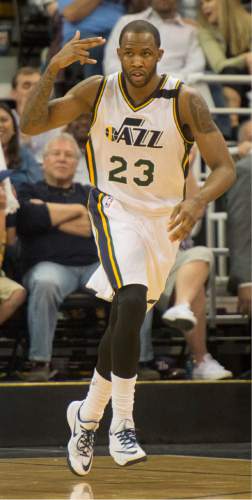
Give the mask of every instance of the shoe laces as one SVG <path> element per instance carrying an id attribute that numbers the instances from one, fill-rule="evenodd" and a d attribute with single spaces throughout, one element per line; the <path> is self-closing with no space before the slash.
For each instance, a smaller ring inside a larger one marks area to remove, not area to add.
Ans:
<path id="1" fill-rule="evenodd" d="M 77 442 L 77 448 L 81 455 L 84 456 L 89 456 L 93 449 L 95 440 L 95 433 L 93 430 L 89 430 L 82 428 L 81 429 L 81 435 Z"/>
<path id="2" fill-rule="evenodd" d="M 132 448 L 135 446 L 136 442 L 136 438 L 135 429 L 133 428 L 129 428 L 121 431 L 116 432 L 115 434 L 120 442 L 122 446 L 126 447 L 127 448 Z"/>

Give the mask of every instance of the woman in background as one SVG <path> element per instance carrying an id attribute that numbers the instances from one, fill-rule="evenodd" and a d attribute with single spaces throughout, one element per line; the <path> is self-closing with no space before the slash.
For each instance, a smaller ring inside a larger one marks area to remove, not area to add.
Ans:
<path id="1" fill-rule="evenodd" d="M 252 74 L 251 29 L 251 16 L 245 9 L 239 0 L 199 0 L 198 18 L 199 28 L 199 39 L 209 67 L 214 72 L 220 74 Z M 239 107 L 248 105 L 247 97 L 248 87 L 244 85 L 230 84 L 225 84 L 224 89 L 224 95 L 226 99 L 228 107 Z M 237 115 L 231 116 L 232 122 L 232 127 L 237 127 L 239 120 Z"/>
<path id="2" fill-rule="evenodd" d="M 14 115 L 9 107 L 4 103 L 0 103 L 0 139 L 2 146 L 7 168 L 12 170 L 11 180 L 14 187 L 18 192 L 20 185 L 24 182 L 37 182 L 43 178 L 39 163 L 35 159 L 29 149 L 24 145 L 19 145 L 19 133 L 17 124 Z"/>

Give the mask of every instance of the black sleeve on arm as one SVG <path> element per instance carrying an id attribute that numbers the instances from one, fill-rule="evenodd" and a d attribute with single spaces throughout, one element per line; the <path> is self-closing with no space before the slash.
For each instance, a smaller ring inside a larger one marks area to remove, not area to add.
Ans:
<path id="1" fill-rule="evenodd" d="M 29 184 L 23 184 L 22 188 L 19 193 L 18 200 L 20 204 L 20 207 L 17 212 L 16 218 L 17 230 L 18 234 L 22 235 L 39 234 L 50 231 L 52 227 L 48 209 L 46 204 L 35 204 L 28 201 L 31 199 L 40 199 L 39 193 L 36 190 L 36 186 Z"/>
<path id="2" fill-rule="evenodd" d="M 24 235 L 35 234 L 39 234 L 50 231 L 52 227 L 48 209 L 46 205 L 47 204 L 37 205 L 30 202 L 25 202 L 20 204 L 20 208 L 17 214 L 17 232 Z"/>

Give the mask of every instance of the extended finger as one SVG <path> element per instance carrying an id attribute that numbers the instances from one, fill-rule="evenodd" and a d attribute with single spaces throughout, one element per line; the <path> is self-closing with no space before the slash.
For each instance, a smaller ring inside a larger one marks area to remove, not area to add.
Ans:
<path id="1" fill-rule="evenodd" d="M 179 225 L 183 222 L 183 218 L 181 214 L 177 216 L 173 221 L 169 222 L 168 226 L 168 230 L 170 231 Z"/>
<path id="2" fill-rule="evenodd" d="M 169 234 L 169 237 L 170 241 L 178 241 L 176 240 L 183 241 L 185 239 L 186 235 L 186 233 L 184 231 L 179 228 L 179 229 L 176 230 Z"/>
<path id="3" fill-rule="evenodd" d="M 97 62 L 97 60 L 96 59 L 92 59 L 88 58 L 85 62 L 87 64 L 96 64 Z"/>
<path id="4" fill-rule="evenodd" d="M 187 238 L 191 231 L 190 228 L 187 227 L 182 224 L 172 232 L 169 235 L 169 237 L 170 241 L 174 241 L 178 240 L 182 241 L 186 238 Z"/>
<path id="5" fill-rule="evenodd" d="M 89 49 L 90 48 L 95 47 L 95 46 L 104 44 L 106 41 L 106 39 L 102 37 L 97 37 L 95 38 L 83 39 L 79 40 L 75 40 L 73 41 L 73 45 L 75 45 L 83 47 L 83 46 Z"/>
<path id="6" fill-rule="evenodd" d="M 96 64 L 97 62 L 97 60 L 96 59 L 86 58 L 80 58 L 79 60 L 80 64 Z"/>
<path id="7" fill-rule="evenodd" d="M 169 235 L 169 239 L 172 243 L 173 242 L 178 240 L 181 241 L 183 240 L 180 230 L 177 230 L 175 231 Z"/>

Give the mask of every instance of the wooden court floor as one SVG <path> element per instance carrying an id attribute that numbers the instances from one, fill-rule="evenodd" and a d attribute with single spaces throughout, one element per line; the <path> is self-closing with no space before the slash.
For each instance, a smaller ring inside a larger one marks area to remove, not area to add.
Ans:
<path id="1" fill-rule="evenodd" d="M 173 499 L 251 499 L 251 474 L 250 461 L 246 460 L 158 455 L 150 455 L 147 461 L 131 467 L 121 468 L 115 465 L 110 457 L 95 457 L 93 468 L 88 476 L 80 478 L 69 471 L 64 458 L 26 458 L 0 459 L 0 499 L 60 499 L 77 500 L 100 499 Z"/>

